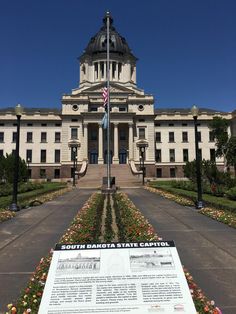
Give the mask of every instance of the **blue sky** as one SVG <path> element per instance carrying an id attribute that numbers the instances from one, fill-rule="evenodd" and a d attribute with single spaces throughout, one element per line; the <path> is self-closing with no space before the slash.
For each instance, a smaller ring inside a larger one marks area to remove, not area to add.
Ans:
<path id="1" fill-rule="evenodd" d="M 114 25 L 120 34 L 125 37 L 134 54 L 138 57 L 137 70 L 137 86 L 154 95 L 156 107 L 190 107 L 195 103 L 200 107 L 204 107 L 227 111 L 236 110 L 236 0 L 149 0 L 145 1 L 121 0 L 117 1 L 105 0 L 96 1 L 66 0 L 0 0 L 0 36 L 1 40 L 0 59 L 0 108 L 15 106 L 18 102 L 27 107 L 60 107 L 60 100 L 63 93 L 70 93 L 71 89 L 78 86 L 79 76 L 79 65 L 76 57 L 81 55 L 89 40 L 101 28 L 103 15 L 109 9 L 114 19 Z"/>

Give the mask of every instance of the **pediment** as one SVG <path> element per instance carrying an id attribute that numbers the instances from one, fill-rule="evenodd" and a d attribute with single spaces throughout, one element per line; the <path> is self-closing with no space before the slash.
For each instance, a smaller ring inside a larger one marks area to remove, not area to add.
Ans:
<path id="1" fill-rule="evenodd" d="M 121 94 L 119 93 L 126 94 L 135 94 L 135 89 L 131 87 L 123 86 L 119 84 L 110 82 L 110 93 L 113 94 Z M 82 94 L 102 94 L 102 91 L 105 86 L 106 86 L 105 82 L 103 82 L 87 88 L 85 88 L 79 93 Z"/>

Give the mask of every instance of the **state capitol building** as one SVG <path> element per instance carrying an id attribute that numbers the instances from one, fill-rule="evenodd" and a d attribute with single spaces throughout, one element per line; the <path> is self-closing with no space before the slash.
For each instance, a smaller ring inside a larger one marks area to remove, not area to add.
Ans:
<path id="1" fill-rule="evenodd" d="M 29 172 L 32 179 L 58 179 L 69 180 L 73 174 L 73 154 L 76 154 L 76 166 L 78 171 L 82 173 L 91 164 L 105 164 L 107 160 L 107 135 L 101 124 L 104 113 L 102 93 L 103 89 L 106 85 L 106 27 L 104 18 L 103 25 L 96 35 L 92 37 L 80 58 L 80 84 L 68 94 L 62 96 L 62 105 L 61 110 L 52 108 L 25 108 L 21 119 L 20 138 L 20 157 L 26 161 L 29 167 Z M 110 114 L 111 160 L 112 164 L 125 164 L 130 165 L 132 171 L 139 170 L 140 162 L 140 156 L 139 147 L 140 143 L 145 144 L 145 168 L 147 177 L 169 178 L 173 177 L 183 177 L 183 165 L 188 161 L 195 160 L 194 123 L 190 108 L 167 109 L 155 108 L 153 96 L 138 87 L 136 79 L 137 73 L 136 63 L 137 59 L 129 47 L 125 39 L 115 29 L 112 18 L 110 18 Z M 220 112 L 210 109 L 200 108 L 198 119 L 198 132 L 200 155 L 202 159 L 215 160 L 215 143 L 208 125 L 214 116 L 220 116 L 230 121 L 229 133 L 236 134 L 236 112 Z M 10 154 L 15 150 L 16 134 L 16 116 L 13 108 L 0 109 L 0 155 Z M 223 160 L 217 157 L 216 162 L 219 167 L 223 167 Z"/>

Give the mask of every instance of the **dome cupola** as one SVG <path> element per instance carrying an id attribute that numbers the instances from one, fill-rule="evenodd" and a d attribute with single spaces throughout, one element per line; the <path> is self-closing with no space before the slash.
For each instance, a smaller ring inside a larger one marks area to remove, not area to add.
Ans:
<path id="1" fill-rule="evenodd" d="M 136 64 L 137 58 L 133 54 L 127 43 L 125 38 L 118 33 L 113 25 L 113 19 L 108 11 L 103 19 L 103 25 L 97 34 L 91 38 L 84 52 L 79 59 L 80 61 L 80 85 L 94 83 L 96 83 L 107 80 L 107 24 L 107 18 L 109 18 L 109 43 L 110 75 L 110 81 L 115 81 L 115 82 L 136 84 Z"/>

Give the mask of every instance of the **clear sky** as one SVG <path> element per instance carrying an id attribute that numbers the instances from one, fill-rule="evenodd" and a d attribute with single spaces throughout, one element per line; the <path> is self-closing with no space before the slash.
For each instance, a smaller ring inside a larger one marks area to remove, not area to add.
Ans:
<path id="1" fill-rule="evenodd" d="M 155 96 L 155 105 L 160 108 L 171 107 L 190 107 L 195 103 L 200 107 L 204 107 L 227 111 L 236 110 L 236 0 L 230 0 L 124 0 L 82 0 L 0 0 L 0 37 L 1 41 L 0 58 L 0 108 L 14 106 L 19 103 L 26 107 L 55 107 L 60 108 L 60 100 L 63 93 L 70 93 L 71 89 L 78 86 L 79 76 L 79 65 L 76 57 L 81 55 L 89 40 L 102 26 L 102 18 L 108 9 L 114 18 L 114 25 L 119 33 L 125 37 L 134 54 L 139 59 L 137 63 L 137 77 L 138 87 Z"/>

